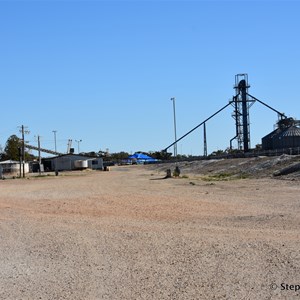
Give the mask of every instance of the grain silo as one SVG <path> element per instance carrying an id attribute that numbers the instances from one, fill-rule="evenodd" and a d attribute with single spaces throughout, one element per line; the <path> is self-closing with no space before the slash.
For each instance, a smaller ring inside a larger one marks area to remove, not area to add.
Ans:
<path id="1" fill-rule="evenodd" d="M 300 147 L 300 131 L 299 124 L 300 126 L 300 121 L 296 120 L 292 118 L 285 118 L 278 121 L 276 129 L 264 137 L 262 139 L 262 146 L 263 150 L 272 150 L 287 149 Z"/>

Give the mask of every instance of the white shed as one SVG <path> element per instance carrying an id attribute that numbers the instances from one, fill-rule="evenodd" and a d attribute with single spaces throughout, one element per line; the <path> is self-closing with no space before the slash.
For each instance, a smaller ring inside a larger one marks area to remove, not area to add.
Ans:
<path id="1" fill-rule="evenodd" d="M 20 171 L 20 163 L 19 161 L 7 160 L 5 161 L 1 161 L 0 164 L 2 168 L 2 173 L 3 175 L 7 174 L 12 175 L 19 175 Z M 29 164 L 27 163 L 24 164 L 25 173 L 29 173 Z M 23 171 L 23 167 L 22 165 L 22 169 Z"/>

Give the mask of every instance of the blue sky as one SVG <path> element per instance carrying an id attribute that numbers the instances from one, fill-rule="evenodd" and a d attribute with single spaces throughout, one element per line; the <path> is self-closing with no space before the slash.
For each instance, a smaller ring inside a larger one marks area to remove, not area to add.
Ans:
<path id="1" fill-rule="evenodd" d="M 290 116 L 300 119 L 300 105 L 298 89 L 300 85 L 300 40 L 300 2 L 294 1 L 85 1 L 0 1 L 0 85 L 1 115 L 0 144 L 3 148 L 8 137 L 13 134 L 20 135 L 18 126 L 26 125 L 31 133 L 25 137 L 32 145 L 37 145 L 36 135 L 41 135 L 41 147 L 54 149 L 54 137 L 53 130 L 57 130 L 57 150 L 66 152 L 68 139 L 72 139 L 77 151 L 75 140 L 81 140 L 80 151 L 96 151 L 108 149 L 112 152 L 158 151 L 167 147 L 174 140 L 172 97 L 176 97 L 177 137 L 181 136 L 226 104 L 235 93 L 233 87 L 236 74 L 247 73 L 251 87 L 249 93 Z M 230 139 L 235 135 L 235 125 L 231 115 L 233 110 L 231 106 L 207 123 L 208 152 L 228 148 Z M 251 147 L 261 142 L 262 137 L 273 130 L 278 115 L 256 103 L 250 108 L 251 134 Z M 178 153 L 197 155 L 203 154 L 203 135 L 202 127 L 178 143 Z"/>

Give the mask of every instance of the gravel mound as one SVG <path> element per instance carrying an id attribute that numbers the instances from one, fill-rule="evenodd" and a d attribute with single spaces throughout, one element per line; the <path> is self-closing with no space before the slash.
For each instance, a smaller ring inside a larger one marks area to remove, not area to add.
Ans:
<path id="1" fill-rule="evenodd" d="M 278 157 L 266 157 L 262 156 L 250 158 L 220 159 L 215 159 L 192 161 L 182 161 L 177 163 L 182 173 L 180 174 L 204 176 L 213 176 L 219 174 L 226 174 L 229 179 L 229 177 L 238 178 L 242 177 L 253 178 L 257 178 L 272 177 L 275 172 L 283 168 L 285 168 L 296 163 L 300 163 L 300 156 L 293 156 L 284 154 Z M 161 171 L 165 170 L 168 168 L 174 168 L 175 163 L 164 163 L 159 165 L 149 166 L 150 169 L 155 169 Z M 300 172 L 298 171 L 293 174 L 281 178 L 298 179 L 300 176 Z"/>

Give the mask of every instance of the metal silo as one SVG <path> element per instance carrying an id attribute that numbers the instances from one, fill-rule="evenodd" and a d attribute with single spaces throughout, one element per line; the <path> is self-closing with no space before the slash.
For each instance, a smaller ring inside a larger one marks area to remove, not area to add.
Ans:
<path id="1" fill-rule="evenodd" d="M 273 139 L 273 149 L 283 149 L 300 147 L 300 128 L 299 128 L 295 126 L 291 126 L 291 127 L 285 129 L 276 135 Z"/>
<path id="2" fill-rule="evenodd" d="M 275 149 L 273 147 L 273 138 L 281 132 L 281 129 L 278 128 L 276 129 L 264 137 L 262 139 L 262 149 L 265 150 L 271 150 Z"/>
<path id="3" fill-rule="evenodd" d="M 262 139 L 262 148 L 265 150 L 269 150 L 284 149 L 300 147 L 300 128 L 297 126 L 300 122 L 291 118 L 286 118 L 278 121 L 277 125 L 277 129 L 276 129 L 264 137 Z"/>

